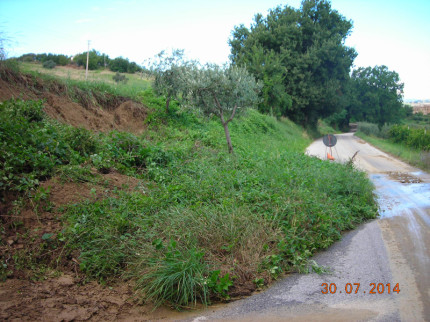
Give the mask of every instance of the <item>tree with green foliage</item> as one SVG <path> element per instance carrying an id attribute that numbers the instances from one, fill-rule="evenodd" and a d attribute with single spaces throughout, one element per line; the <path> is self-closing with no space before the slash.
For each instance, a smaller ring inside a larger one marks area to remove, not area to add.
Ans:
<path id="1" fill-rule="evenodd" d="M 91 70 L 95 70 L 104 66 L 105 59 L 104 55 L 102 55 L 97 51 L 92 49 L 89 53 L 88 69 Z M 86 66 L 87 58 L 87 53 L 85 52 L 86 53 L 81 53 L 75 56 L 73 61 L 79 66 L 83 66 L 84 67 Z"/>
<path id="2" fill-rule="evenodd" d="M 259 100 L 258 96 L 261 86 L 252 75 L 250 75 L 244 67 L 230 66 L 221 67 L 216 65 L 209 64 L 201 68 L 195 63 L 188 66 L 181 68 L 181 79 L 187 84 L 183 96 L 183 100 L 189 105 L 202 111 L 205 115 L 209 115 L 213 114 L 218 116 L 224 129 L 229 153 L 233 153 L 233 148 L 228 125 L 236 115 L 247 108 L 250 108 L 258 104 Z"/>
<path id="3" fill-rule="evenodd" d="M 402 99 L 404 84 L 400 82 L 399 76 L 395 71 L 391 71 L 385 66 L 377 66 L 373 67 L 359 68 L 353 71 L 351 78 L 352 85 L 350 105 L 347 107 L 349 117 L 355 121 L 364 121 L 378 124 L 380 127 L 386 123 L 391 123 L 398 122 L 406 113 L 404 110 Z"/>
<path id="4" fill-rule="evenodd" d="M 33 61 L 44 63 L 48 61 L 52 61 L 53 62 L 57 65 L 64 66 L 70 63 L 71 59 L 67 56 L 62 54 L 58 54 L 60 55 L 50 53 L 46 54 L 47 53 L 38 54 L 28 53 L 30 54 L 25 54 L 19 57 L 18 60 L 28 62 L 35 62 Z"/>
<path id="5" fill-rule="evenodd" d="M 109 68 L 111 71 L 123 73 L 134 73 L 141 70 L 141 68 L 134 62 L 129 62 L 129 60 L 125 58 L 121 57 L 117 57 L 109 62 Z"/>
<path id="6" fill-rule="evenodd" d="M 4 44 L 4 40 L 5 39 L 1 38 L 1 32 L 0 35 L 0 62 L 1 62 L 5 60 L 6 60 L 6 53 Z"/>
<path id="7" fill-rule="evenodd" d="M 162 50 L 153 61 L 149 62 L 148 72 L 154 77 L 153 80 L 152 86 L 156 94 L 166 98 L 166 113 L 169 113 L 169 107 L 171 99 L 178 98 L 183 89 L 184 82 L 181 78 L 181 69 L 186 63 L 184 60 L 184 51 L 177 49 L 172 51 L 171 55 Z"/>
<path id="8" fill-rule="evenodd" d="M 349 77 L 350 68 L 356 56 L 355 50 L 344 45 L 344 41 L 351 31 L 353 23 L 331 8 L 330 2 L 326 0 L 303 0 L 300 10 L 287 6 L 274 8 L 265 19 L 260 13 L 255 16 L 254 22 L 250 29 L 242 25 L 235 28 L 229 41 L 231 48 L 231 61 L 238 66 L 245 66 L 258 79 L 263 81 L 262 101 L 259 107 L 260 111 L 273 114 L 277 116 L 287 116 L 300 124 L 315 126 L 318 118 L 328 116 L 335 112 L 341 111 L 344 107 L 344 101 L 342 97 L 345 85 Z"/>
<path id="9" fill-rule="evenodd" d="M 37 55 L 33 53 L 27 53 L 29 54 L 25 54 L 19 57 L 18 58 L 19 61 L 26 62 L 34 62 L 38 59 L 36 59 Z"/>
<path id="10" fill-rule="evenodd" d="M 122 58 L 123 57 L 118 57 L 110 61 L 109 65 L 109 69 L 114 72 L 125 73 L 128 71 L 129 62 L 128 59 Z"/>

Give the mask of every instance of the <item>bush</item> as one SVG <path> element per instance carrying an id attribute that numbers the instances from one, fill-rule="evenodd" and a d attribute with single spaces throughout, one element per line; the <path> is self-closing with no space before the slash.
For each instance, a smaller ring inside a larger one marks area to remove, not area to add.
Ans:
<path id="1" fill-rule="evenodd" d="M 33 101 L 11 100 L 0 103 L 0 149 L 2 152 L 0 155 L 0 192 L 3 190 L 13 190 L 24 191 L 37 185 L 39 179 L 49 177 L 52 171 L 55 166 L 68 163 L 71 158 L 71 152 L 69 147 L 66 142 L 62 139 L 59 129 L 45 120 L 42 101 Z"/>
<path id="2" fill-rule="evenodd" d="M 396 125 L 391 128 L 390 133 L 390 137 L 394 142 L 398 143 L 402 143 L 410 147 L 426 151 L 430 150 L 430 132 L 423 128 L 411 128 L 410 126 L 402 125 Z"/>
<path id="3" fill-rule="evenodd" d="M 54 61 L 50 60 L 46 61 L 45 61 L 42 66 L 47 69 L 52 69 L 56 67 L 56 63 Z"/>
<path id="4" fill-rule="evenodd" d="M 113 80 L 118 84 L 118 83 L 123 82 L 125 84 L 127 83 L 129 79 L 124 75 L 123 75 L 118 72 L 116 74 L 112 76 Z"/>
<path id="5" fill-rule="evenodd" d="M 381 129 L 380 132 L 379 136 L 382 138 L 387 139 L 390 137 L 390 131 L 392 127 L 392 125 L 384 124 Z"/>
<path id="6" fill-rule="evenodd" d="M 363 132 L 363 133 L 367 135 L 372 136 L 378 137 L 380 135 L 380 131 L 378 125 L 373 123 L 363 122 L 358 122 L 357 131 Z"/>
<path id="7" fill-rule="evenodd" d="M 92 154 L 96 153 L 97 149 L 97 145 L 99 142 L 95 139 L 93 134 L 90 131 L 83 128 L 76 128 L 71 126 L 66 128 L 64 135 L 64 139 L 71 148 L 77 152 L 84 158 L 88 157 Z"/>

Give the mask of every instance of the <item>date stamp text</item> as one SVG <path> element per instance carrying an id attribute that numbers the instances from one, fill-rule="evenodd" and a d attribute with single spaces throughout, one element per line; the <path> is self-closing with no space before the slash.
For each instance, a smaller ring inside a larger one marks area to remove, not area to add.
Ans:
<path id="1" fill-rule="evenodd" d="M 384 284 L 382 283 L 370 283 L 368 287 L 367 286 L 363 286 L 359 283 L 347 283 L 343 286 L 339 285 L 336 285 L 336 283 L 321 283 L 322 289 L 322 294 L 333 294 L 338 293 L 355 294 L 359 293 L 374 294 L 390 294 L 395 293 L 399 294 L 400 290 L 399 283 L 393 285 L 389 283 Z"/>

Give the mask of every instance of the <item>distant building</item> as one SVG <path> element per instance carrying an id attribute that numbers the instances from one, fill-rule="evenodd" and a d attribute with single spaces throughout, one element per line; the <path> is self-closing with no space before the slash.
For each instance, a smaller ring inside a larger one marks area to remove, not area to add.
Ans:
<path id="1" fill-rule="evenodd" d="M 420 113 L 420 112 L 424 114 L 425 115 L 430 114 L 430 103 L 410 103 L 409 106 L 410 104 L 413 108 L 413 113 Z"/>

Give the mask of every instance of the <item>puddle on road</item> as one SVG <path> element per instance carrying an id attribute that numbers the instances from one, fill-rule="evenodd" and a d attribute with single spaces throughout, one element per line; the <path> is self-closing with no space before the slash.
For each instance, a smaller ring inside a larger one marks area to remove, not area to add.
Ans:
<path id="1" fill-rule="evenodd" d="M 376 193 L 380 210 L 380 214 L 381 218 L 390 217 L 400 215 L 406 211 L 418 208 L 425 209 L 430 207 L 430 183 L 423 183 L 421 179 L 418 177 L 419 173 L 409 173 L 389 172 L 384 174 L 374 174 L 370 175 L 370 178 L 373 182 L 376 188 Z"/>

